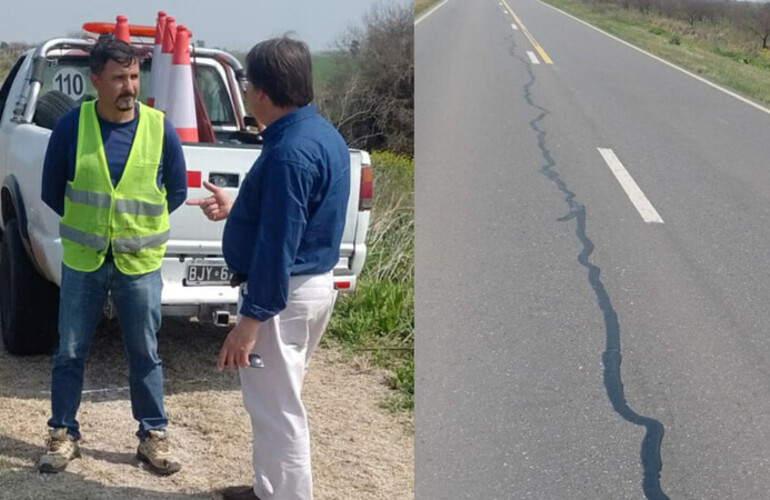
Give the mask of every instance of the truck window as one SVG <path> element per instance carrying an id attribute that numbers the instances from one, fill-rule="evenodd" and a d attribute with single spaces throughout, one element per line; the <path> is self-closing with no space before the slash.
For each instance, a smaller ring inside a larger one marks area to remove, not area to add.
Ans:
<path id="1" fill-rule="evenodd" d="M 24 56 L 21 56 L 16 62 L 11 70 L 6 77 L 0 90 L 0 118 L 2 118 L 8 98 L 10 91 L 12 85 L 18 72 L 20 67 L 24 60 Z"/>
<path id="2" fill-rule="evenodd" d="M 90 70 L 88 60 L 84 56 L 74 57 L 63 56 L 46 68 L 41 88 L 40 97 L 49 91 L 55 90 L 65 93 L 79 104 L 87 100 L 94 100 L 97 94 L 90 81 Z M 214 127 L 223 126 L 237 126 L 232 106 L 226 84 L 217 68 L 202 61 L 197 67 L 195 72 L 207 111 Z M 139 99 L 146 104 L 146 93 L 150 87 L 150 77 L 151 69 L 150 60 L 142 62 L 140 66 L 140 90 Z"/>
<path id="3" fill-rule="evenodd" d="M 213 126 L 236 126 L 235 119 L 228 91 L 224 86 L 221 76 L 215 67 L 199 65 L 196 70 L 197 74 L 197 82 L 211 121 Z"/>

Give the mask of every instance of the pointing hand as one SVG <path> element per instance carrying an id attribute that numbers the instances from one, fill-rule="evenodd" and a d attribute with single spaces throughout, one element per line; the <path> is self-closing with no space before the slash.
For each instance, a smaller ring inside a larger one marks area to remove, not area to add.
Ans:
<path id="1" fill-rule="evenodd" d="M 186 201 L 186 204 L 192 206 L 200 206 L 207 218 L 213 221 L 219 221 L 227 218 L 233 203 L 233 199 L 221 188 L 204 180 L 203 186 L 213 194 L 206 198 L 191 199 Z"/>

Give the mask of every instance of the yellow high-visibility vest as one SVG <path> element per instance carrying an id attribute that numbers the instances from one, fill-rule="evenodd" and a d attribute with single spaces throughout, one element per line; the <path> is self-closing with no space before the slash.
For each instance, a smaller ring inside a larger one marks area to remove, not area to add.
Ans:
<path id="1" fill-rule="evenodd" d="M 165 187 L 158 188 L 157 177 L 162 152 L 164 128 L 163 113 L 139 103 L 138 121 L 134 139 L 121 179 L 115 187 L 112 183 L 103 144 L 94 101 L 81 104 L 74 180 L 66 186 L 64 213 L 60 226 L 64 264 L 77 271 L 91 272 L 101 267 L 111 243 L 116 267 L 123 273 L 132 275 L 148 273 L 160 269 L 169 235 L 169 217 Z"/>

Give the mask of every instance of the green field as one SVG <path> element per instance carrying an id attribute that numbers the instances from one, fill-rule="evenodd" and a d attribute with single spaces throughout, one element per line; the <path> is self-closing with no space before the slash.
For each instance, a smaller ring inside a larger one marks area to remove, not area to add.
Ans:
<path id="1" fill-rule="evenodd" d="M 314 87 L 317 88 L 321 88 L 325 86 L 333 75 L 338 56 L 333 52 L 320 52 L 312 54 L 313 75 Z"/>
<path id="2" fill-rule="evenodd" d="M 770 104 L 770 51 L 759 49 L 756 42 L 731 28 L 727 22 L 702 22 L 691 25 L 686 22 L 636 10 L 624 9 L 614 5 L 570 0 L 543 0 L 546 2 L 636 46 L 709 80 L 761 103 Z M 543 44 L 547 52 L 547 41 L 540 40 Z"/>

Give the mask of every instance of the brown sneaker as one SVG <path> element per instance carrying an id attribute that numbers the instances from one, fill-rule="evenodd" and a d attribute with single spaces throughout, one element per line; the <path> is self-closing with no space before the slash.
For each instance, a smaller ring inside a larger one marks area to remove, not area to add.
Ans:
<path id="1" fill-rule="evenodd" d="M 147 463 L 150 469 L 154 472 L 161 475 L 169 475 L 177 472 L 181 469 L 181 465 L 177 459 L 171 455 L 165 431 L 150 430 L 148 436 L 140 441 L 137 451 L 137 458 Z"/>
<path id="2" fill-rule="evenodd" d="M 253 490 L 253 486 L 237 486 L 226 488 L 223 492 L 223 500 L 261 500 L 255 494 Z"/>
<path id="3" fill-rule="evenodd" d="M 80 456 L 78 441 L 72 439 L 67 435 L 66 428 L 49 428 L 49 436 L 46 440 L 46 453 L 39 458 L 38 470 L 43 473 L 56 473 L 65 469 L 68 463 L 73 459 Z"/>

